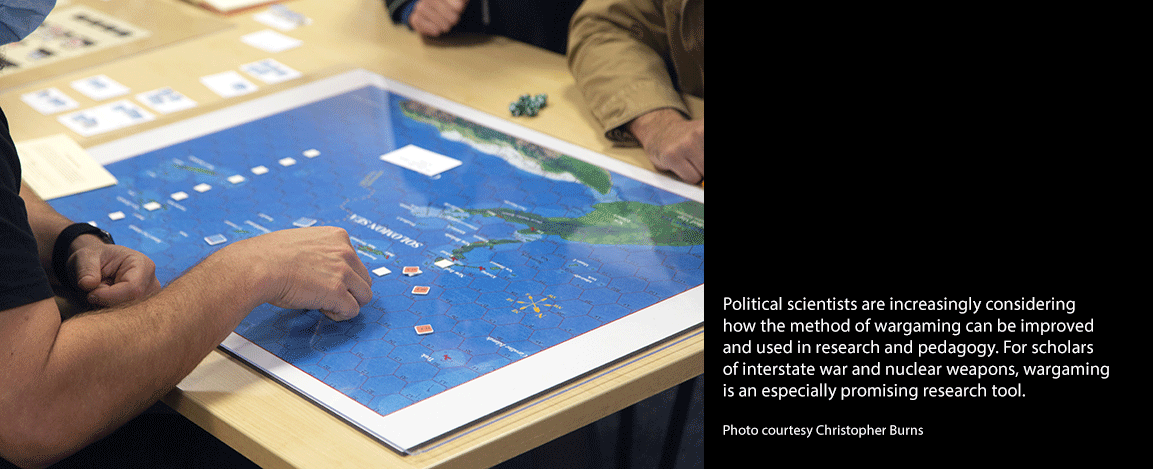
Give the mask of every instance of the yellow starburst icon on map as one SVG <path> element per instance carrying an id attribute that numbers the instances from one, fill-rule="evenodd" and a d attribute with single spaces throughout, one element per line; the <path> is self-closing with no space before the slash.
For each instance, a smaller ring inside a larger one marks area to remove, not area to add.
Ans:
<path id="1" fill-rule="evenodd" d="M 561 307 L 554 303 L 548 303 L 556 298 L 554 295 L 547 295 L 539 300 L 534 298 L 531 294 L 525 294 L 529 301 L 523 301 L 511 299 L 508 299 L 508 301 L 526 305 L 515 309 L 518 311 L 523 311 L 528 308 L 532 308 L 534 312 L 538 313 L 538 317 L 542 314 L 541 307 L 561 309 Z"/>

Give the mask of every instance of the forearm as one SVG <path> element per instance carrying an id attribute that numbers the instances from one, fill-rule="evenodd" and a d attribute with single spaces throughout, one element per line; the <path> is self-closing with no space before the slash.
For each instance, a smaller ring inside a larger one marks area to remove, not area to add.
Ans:
<path id="1" fill-rule="evenodd" d="M 28 216 L 28 221 L 36 239 L 41 263 L 50 278 L 55 278 L 52 266 L 52 251 L 57 235 L 73 222 L 57 212 L 45 201 L 38 196 L 23 180 L 21 184 L 20 197 L 24 200 Z"/>
<path id="2" fill-rule="evenodd" d="M 263 303 L 290 309 L 318 309 L 336 321 L 353 318 L 372 297 L 370 273 L 360 260 L 345 230 L 333 227 L 314 227 L 279 231 L 232 243 L 199 263 L 160 292 L 110 309 L 79 315 L 63 323 L 51 298 L 0 312 L 0 379 L 0 456 L 19 464 L 34 466 L 45 465 L 74 452 L 128 420 L 180 381 L 254 308 Z"/>
<path id="3" fill-rule="evenodd" d="M 670 108 L 663 108 L 650 111 L 634 119 L 625 125 L 625 129 L 635 136 L 642 146 L 651 146 L 652 139 L 658 131 L 688 120 L 679 110 Z"/>
<path id="4" fill-rule="evenodd" d="M 636 137 L 643 147 L 646 154 L 657 170 L 670 171 L 686 182 L 696 183 L 704 179 L 704 119 L 690 120 L 678 111 L 673 109 L 659 109 L 647 113 L 631 121 L 626 127 Z"/>
<path id="5" fill-rule="evenodd" d="M 668 72 L 668 66 L 663 55 L 668 49 L 659 9 L 652 5 L 645 7 L 638 2 L 623 2 L 612 0 L 587 0 L 573 17 L 570 28 L 568 62 L 570 70 L 593 115 L 604 128 L 608 137 L 614 140 L 627 140 L 628 135 L 619 132 L 626 123 L 651 110 L 662 108 L 678 109 L 687 114 L 687 109 Z"/>
<path id="6" fill-rule="evenodd" d="M 9 363 L 1 368 L 6 375 L 0 388 L 0 413 L 8 420 L 0 430 L 16 432 L 0 436 L 0 448 L 6 457 L 23 454 L 56 459 L 67 456 L 129 420 L 177 384 L 264 298 L 254 294 L 260 273 L 246 271 L 249 264 L 236 256 L 219 255 L 209 257 L 155 296 L 134 304 L 80 315 L 62 323 L 50 321 L 51 314 L 26 313 L 31 319 L 13 327 L 27 331 L 22 337 L 45 338 L 0 350 L 12 354 Z M 55 308 L 50 300 L 28 306 L 32 308 Z"/>

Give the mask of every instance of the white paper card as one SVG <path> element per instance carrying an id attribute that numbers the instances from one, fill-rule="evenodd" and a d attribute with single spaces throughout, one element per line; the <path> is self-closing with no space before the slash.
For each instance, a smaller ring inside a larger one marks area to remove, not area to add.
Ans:
<path id="1" fill-rule="evenodd" d="M 453 158 L 430 151 L 411 144 L 381 156 L 380 159 L 428 176 L 434 176 L 452 168 L 459 166 L 462 162 Z"/>
<path id="2" fill-rule="evenodd" d="M 258 79 L 266 83 L 271 84 L 277 83 L 301 77 L 301 73 L 273 59 L 270 58 L 259 61 L 242 65 L 241 70 Z"/>
<path id="3" fill-rule="evenodd" d="M 64 133 L 47 137 L 15 143 L 23 171 L 23 178 L 41 198 L 48 200 L 117 184 L 115 177 L 89 155 L 82 147 Z"/>
<path id="4" fill-rule="evenodd" d="M 43 114 L 48 115 L 73 109 L 79 107 L 79 103 L 56 88 L 53 87 L 21 95 L 21 99 L 27 104 Z"/>
<path id="5" fill-rule="evenodd" d="M 123 95 L 129 93 L 129 88 L 113 80 L 105 75 L 95 76 L 71 82 L 71 87 L 92 99 L 97 101 Z"/>
<path id="6" fill-rule="evenodd" d="M 296 28 L 300 26 L 304 26 L 312 23 L 311 19 L 277 4 L 272 6 L 267 10 L 253 15 L 254 19 L 259 22 L 284 31 L 288 31 Z"/>
<path id="7" fill-rule="evenodd" d="M 257 86 L 244 78 L 238 73 L 234 71 L 228 71 L 212 75 L 205 76 L 200 78 L 201 83 L 219 95 L 226 98 L 238 96 L 250 93 L 256 90 Z"/>
<path id="8" fill-rule="evenodd" d="M 279 52 L 299 46 L 303 43 L 301 40 L 293 38 L 269 29 L 248 34 L 241 37 L 241 41 L 249 45 L 268 52 Z"/>
<path id="9" fill-rule="evenodd" d="M 155 116 L 129 100 L 121 100 L 100 106 L 59 116 L 57 120 L 71 130 L 86 137 L 153 120 Z"/>
<path id="10" fill-rule="evenodd" d="M 195 107 L 198 104 L 193 100 L 178 92 L 169 87 L 165 87 L 159 89 L 137 94 L 136 99 L 152 109 L 165 114 L 188 109 Z"/>

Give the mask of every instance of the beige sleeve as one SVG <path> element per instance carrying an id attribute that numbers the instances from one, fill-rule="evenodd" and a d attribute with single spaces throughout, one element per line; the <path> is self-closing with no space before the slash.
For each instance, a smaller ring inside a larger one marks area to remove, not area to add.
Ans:
<path id="1" fill-rule="evenodd" d="M 568 59 L 570 70 L 593 115 L 604 128 L 608 139 L 620 142 L 635 142 L 634 137 L 620 127 L 646 112 L 661 108 L 673 108 L 688 116 L 688 110 L 672 81 L 666 60 L 669 48 L 662 0 L 586 0 L 574 16 L 570 24 Z"/>

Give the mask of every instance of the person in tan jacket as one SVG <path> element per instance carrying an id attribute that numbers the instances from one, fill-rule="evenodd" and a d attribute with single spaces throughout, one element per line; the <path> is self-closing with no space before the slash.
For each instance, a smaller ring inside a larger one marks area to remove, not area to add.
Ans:
<path id="1" fill-rule="evenodd" d="M 568 56 L 569 67 L 594 116 L 605 129 L 607 138 L 617 143 L 641 145 L 655 168 L 671 172 L 687 182 L 696 183 L 704 179 L 703 118 L 692 119 L 682 97 L 681 92 L 704 98 L 703 0 L 585 0 L 570 22 Z"/>

